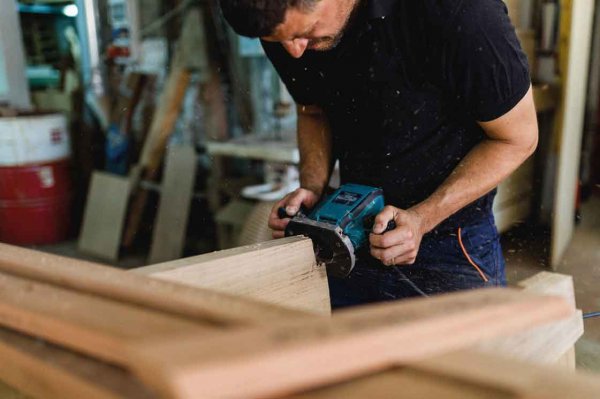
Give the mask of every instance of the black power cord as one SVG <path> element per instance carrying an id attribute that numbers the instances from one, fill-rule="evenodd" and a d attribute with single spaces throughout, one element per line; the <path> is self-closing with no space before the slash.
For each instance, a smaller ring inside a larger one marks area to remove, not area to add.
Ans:
<path id="1" fill-rule="evenodd" d="M 600 317 L 600 311 L 596 312 L 592 312 L 586 313 L 583 314 L 583 319 L 586 319 L 591 318 Z"/>

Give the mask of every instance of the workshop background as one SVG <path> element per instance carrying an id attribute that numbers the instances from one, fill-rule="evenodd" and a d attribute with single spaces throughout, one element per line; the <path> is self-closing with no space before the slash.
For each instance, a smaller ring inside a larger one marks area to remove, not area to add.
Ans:
<path id="1" fill-rule="evenodd" d="M 295 140 L 295 105 L 256 41 L 238 36 L 223 21 L 215 1 L 175 0 L 118 0 L 28 1 L 0 0 L 0 242 L 130 268 L 270 240 L 266 219 L 274 201 L 299 186 L 297 165 L 299 156 Z M 508 9 L 530 63 L 540 126 L 540 143 L 537 152 L 501 186 L 493 208 L 502 237 L 510 283 L 547 269 L 574 276 L 578 306 L 585 312 L 600 311 L 600 69 L 600 0 L 509 0 Z M 600 371 L 600 319 L 588 319 L 584 336 L 577 345 L 578 367 Z"/>

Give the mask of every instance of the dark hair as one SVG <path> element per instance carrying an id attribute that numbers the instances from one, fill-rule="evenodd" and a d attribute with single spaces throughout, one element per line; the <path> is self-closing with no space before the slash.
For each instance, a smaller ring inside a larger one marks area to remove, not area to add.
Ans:
<path id="1" fill-rule="evenodd" d="M 305 10 L 310 10 L 318 0 L 219 0 L 220 5 L 223 15 L 235 32 L 243 36 L 252 37 L 258 37 L 267 36 L 273 33 L 277 25 L 283 22 L 286 10 L 296 7 Z"/>

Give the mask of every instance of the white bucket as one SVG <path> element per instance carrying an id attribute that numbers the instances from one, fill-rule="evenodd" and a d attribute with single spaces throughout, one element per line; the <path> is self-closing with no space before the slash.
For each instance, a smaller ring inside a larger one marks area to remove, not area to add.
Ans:
<path id="1" fill-rule="evenodd" d="M 0 166 L 14 166 L 52 162 L 64 159 L 68 159 L 71 155 L 71 146 L 70 139 L 67 129 L 67 121 L 65 116 L 61 114 L 43 114 L 41 115 L 32 115 L 0 118 Z"/>

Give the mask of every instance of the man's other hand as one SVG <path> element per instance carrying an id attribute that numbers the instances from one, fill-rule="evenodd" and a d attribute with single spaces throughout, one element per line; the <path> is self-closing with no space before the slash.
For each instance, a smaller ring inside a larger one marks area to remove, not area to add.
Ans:
<path id="1" fill-rule="evenodd" d="M 370 243 L 371 255 L 382 262 L 386 266 L 413 264 L 416 259 L 423 234 L 423 221 L 421 216 L 417 212 L 410 210 L 404 210 L 391 206 L 387 206 L 376 216 L 372 232 L 369 238 Z M 395 229 L 385 232 L 389 221 L 395 220 L 396 225 Z"/>
<path id="2" fill-rule="evenodd" d="M 274 239 L 284 237 L 284 231 L 291 218 L 298 213 L 302 205 L 309 209 L 314 207 L 317 203 L 319 199 L 319 195 L 312 191 L 307 189 L 300 188 L 285 196 L 285 197 L 274 205 L 270 214 L 268 224 L 273 231 L 272 235 Z M 289 217 L 283 219 L 279 218 L 278 212 L 279 208 L 285 208 L 286 212 Z"/>

